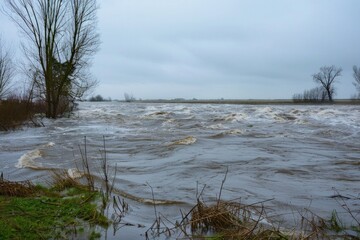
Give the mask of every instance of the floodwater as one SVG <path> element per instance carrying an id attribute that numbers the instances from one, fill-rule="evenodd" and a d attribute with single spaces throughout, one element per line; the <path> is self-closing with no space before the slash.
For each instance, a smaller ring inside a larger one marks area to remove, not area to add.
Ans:
<path id="1" fill-rule="evenodd" d="M 79 108 L 70 119 L 44 120 L 45 127 L 24 129 L 17 131 L 0 133 L 0 170 L 6 178 L 13 180 L 22 180 L 29 179 L 36 182 L 47 181 L 51 169 L 74 169 L 81 159 L 80 148 L 84 151 L 84 142 L 85 136 L 87 156 L 95 174 L 100 174 L 99 162 L 103 155 L 104 143 L 110 171 L 116 170 L 115 188 L 124 196 L 128 194 L 129 211 L 123 221 L 137 226 L 125 226 L 116 233 L 117 237 L 139 238 L 151 225 L 155 219 L 152 205 L 146 203 L 154 197 L 159 200 L 158 211 L 174 222 L 181 217 L 179 209 L 188 209 L 196 203 L 196 194 L 204 187 L 203 198 L 211 201 L 216 199 L 226 172 L 228 170 L 221 196 L 224 200 L 239 199 L 244 203 L 250 204 L 273 199 L 265 204 L 270 209 L 267 214 L 287 222 L 293 222 L 297 212 L 306 208 L 323 217 L 329 217 L 332 211 L 345 212 L 341 205 L 345 203 L 353 211 L 359 211 L 360 183 L 360 107 L 347 105 L 242 105 L 208 104 L 121 103 L 117 102 L 93 103 L 79 103 Z M 351 218 L 344 213 L 345 218 L 351 223 Z M 108 238 L 112 237 L 113 232 L 108 232 Z"/>

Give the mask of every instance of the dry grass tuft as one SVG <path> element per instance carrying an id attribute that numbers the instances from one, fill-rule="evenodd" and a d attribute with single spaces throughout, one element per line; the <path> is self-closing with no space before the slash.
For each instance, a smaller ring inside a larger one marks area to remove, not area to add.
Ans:
<path id="1" fill-rule="evenodd" d="M 17 182 L 5 180 L 1 176 L 0 181 L 0 195 L 3 196 L 13 196 L 22 197 L 31 196 L 35 194 L 36 190 L 35 186 L 29 181 L 15 181 Z"/>
<path id="2" fill-rule="evenodd" d="M 70 176 L 67 171 L 63 170 L 65 171 L 53 171 L 52 174 L 52 179 L 51 186 L 53 186 L 53 188 L 59 191 L 75 187 L 80 189 L 81 188 L 86 188 L 86 186 L 82 184 L 78 181 Z"/>
<path id="3" fill-rule="evenodd" d="M 226 237 L 226 239 L 255 239 L 261 237 L 261 239 L 278 239 L 284 236 L 279 231 L 264 225 L 261 221 L 266 218 L 264 206 L 260 204 L 252 205 L 247 205 L 232 201 L 218 201 L 214 204 L 209 206 L 199 200 L 198 201 L 197 205 L 187 214 L 192 216 L 188 222 L 190 223 L 192 235 L 205 235 L 209 233 L 220 233 L 222 237 Z"/>
<path id="4" fill-rule="evenodd" d="M 265 219 L 265 209 L 262 203 L 247 205 L 234 201 L 225 201 L 221 200 L 222 191 L 228 172 L 228 168 L 221 185 L 219 195 L 216 203 L 208 206 L 201 199 L 201 192 L 197 199 L 197 203 L 186 216 L 191 215 L 191 219 L 188 222 L 190 223 L 192 234 L 206 234 L 210 232 L 219 233 L 228 238 L 250 238 L 255 235 L 263 234 L 263 224 L 261 224 L 261 220 Z M 269 229 L 266 229 L 266 235 L 269 236 Z"/>
<path id="5" fill-rule="evenodd" d="M 208 207 L 203 201 L 198 201 L 197 206 L 193 209 L 190 222 L 191 224 L 192 231 L 196 231 L 201 230 L 201 232 L 206 231 L 221 232 L 225 230 L 233 230 L 246 231 L 249 220 L 249 211 L 240 204 L 234 204 L 236 203 L 222 201 L 217 204 L 212 205 Z"/>

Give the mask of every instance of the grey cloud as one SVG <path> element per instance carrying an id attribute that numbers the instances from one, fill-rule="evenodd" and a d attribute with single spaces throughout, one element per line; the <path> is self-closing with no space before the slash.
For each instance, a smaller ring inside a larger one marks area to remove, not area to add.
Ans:
<path id="1" fill-rule="evenodd" d="M 360 0 L 305 0 L 301 1 L 289 0 L 268 1 L 264 0 L 171 0 L 156 0 L 152 1 L 142 0 L 101 0 L 100 4 L 99 19 L 99 29 L 102 39 L 102 46 L 94 61 L 93 71 L 100 82 L 99 93 L 114 98 L 121 98 L 123 90 L 134 93 L 137 97 L 148 98 L 174 97 L 235 98 L 290 98 L 292 94 L 314 86 L 311 76 L 323 65 L 337 65 L 344 68 L 343 75 L 338 84 L 338 97 L 348 97 L 355 91 L 351 84 L 351 67 L 355 64 L 360 65 L 360 29 L 357 25 L 360 20 Z M 0 30 L 4 31 L 4 26 L 0 26 Z"/>

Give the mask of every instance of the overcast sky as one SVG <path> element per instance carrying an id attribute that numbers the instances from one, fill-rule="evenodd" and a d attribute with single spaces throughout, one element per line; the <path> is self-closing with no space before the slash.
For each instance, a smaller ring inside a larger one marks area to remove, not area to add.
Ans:
<path id="1" fill-rule="evenodd" d="M 294 93 L 299 93 L 316 86 L 312 79 L 312 74 L 317 73 L 320 67 L 326 65 L 334 65 L 343 68 L 343 73 L 336 84 L 338 98 L 348 98 L 355 93 L 355 88 L 352 84 L 352 65 L 360 65 L 360 0 L 199 0 L 99 0 L 98 25 L 102 43 L 101 48 L 94 58 L 92 71 L 100 83 L 94 93 L 114 99 L 122 99 L 125 92 L 143 99 L 174 98 L 196 98 L 201 99 L 218 98 L 241 99 L 266 99 L 291 98 Z M 3 40 L 17 50 L 18 34 L 14 26 L 4 16 L 0 16 L 0 30 Z"/>

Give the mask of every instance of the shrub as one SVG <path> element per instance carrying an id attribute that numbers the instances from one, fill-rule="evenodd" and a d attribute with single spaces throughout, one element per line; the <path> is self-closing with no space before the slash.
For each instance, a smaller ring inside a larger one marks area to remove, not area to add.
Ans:
<path id="1" fill-rule="evenodd" d="M 95 95 L 97 96 L 92 96 L 89 100 L 89 101 L 94 102 L 98 102 L 105 101 L 103 97 L 100 95 Z"/>
<path id="2" fill-rule="evenodd" d="M 28 101 L 16 96 L 12 96 L 6 100 L 0 102 L 0 130 L 6 130 L 4 131 L 15 129 L 25 124 L 30 122 L 37 126 L 40 124 L 35 121 L 35 114 L 40 113 L 44 113 L 46 108 L 44 102 L 34 102 Z"/>

